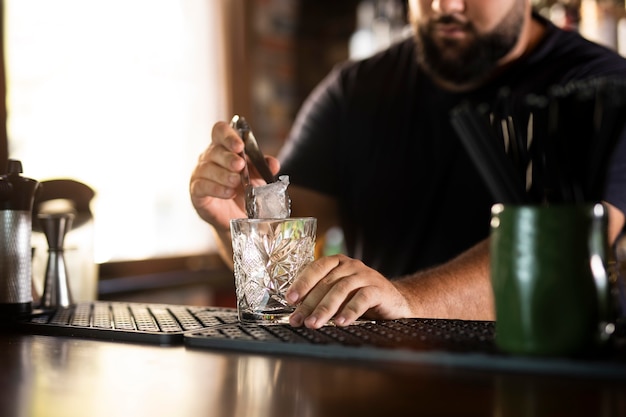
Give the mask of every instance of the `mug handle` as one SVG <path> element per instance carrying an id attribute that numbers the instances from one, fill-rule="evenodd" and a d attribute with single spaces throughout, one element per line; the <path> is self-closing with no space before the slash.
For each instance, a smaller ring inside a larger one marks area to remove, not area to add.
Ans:
<path id="1" fill-rule="evenodd" d="M 601 344 L 607 341 L 615 331 L 615 327 L 614 318 L 611 314 L 609 279 L 608 274 L 608 258 L 609 248 L 607 235 L 608 223 L 608 217 L 606 207 L 601 203 L 597 203 L 592 206 L 592 216 L 590 240 L 590 266 L 597 294 L 598 307 L 599 341 Z"/>

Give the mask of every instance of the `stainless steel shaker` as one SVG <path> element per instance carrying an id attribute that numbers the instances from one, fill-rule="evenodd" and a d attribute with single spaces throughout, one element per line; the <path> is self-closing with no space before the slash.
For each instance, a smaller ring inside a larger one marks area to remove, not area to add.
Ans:
<path id="1" fill-rule="evenodd" d="M 7 316 L 29 313 L 32 309 L 33 298 L 32 293 L 32 258 L 31 245 L 32 223 L 32 210 L 35 193 L 39 186 L 37 181 L 21 175 L 23 171 L 21 162 L 17 160 L 8 160 L 7 174 L 0 176 L 0 315 Z"/>

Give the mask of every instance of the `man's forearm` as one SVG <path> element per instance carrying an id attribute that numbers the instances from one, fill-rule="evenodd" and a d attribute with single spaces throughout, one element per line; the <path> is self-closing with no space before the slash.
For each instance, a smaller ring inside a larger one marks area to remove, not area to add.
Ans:
<path id="1" fill-rule="evenodd" d="M 447 263 L 412 275 L 396 281 L 396 285 L 406 294 L 409 299 L 414 317 L 450 318 L 456 319 L 495 320 L 494 304 L 489 271 L 489 242 L 488 238 Z"/>
<path id="2" fill-rule="evenodd" d="M 226 265 L 232 270 L 233 268 L 233 256 L 232 243 L 231 236 L 229 231 L 224 232 L 220 232 L 213 228 L 216 241 L 218 248 L 218 252 L 220 256 Z"/>
<path id="3" fill-rule="evenodd" d="M 495 306 L 490 278 L 489 251 L 489 238 L 476 245 L 447 263 L 403 278 L 395 282 L 396 286 L 402 290 L 409 300 L 413 317 L 430 317 L 487 320 L 495 320 Z M 608 236 L 609 242 L 613 242 L 624 226 L 624 214 L 612 205 L 606 203 L 609 215 L 608 230 Z"/>

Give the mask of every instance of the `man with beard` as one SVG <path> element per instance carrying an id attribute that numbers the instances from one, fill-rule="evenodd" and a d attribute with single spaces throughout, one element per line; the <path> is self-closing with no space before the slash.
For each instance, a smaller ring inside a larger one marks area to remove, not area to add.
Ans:
<path id="1" fill-rule="evenodd" d="M 278 158 L 266 157 L 272 172 L 289 175 L 292 216 L 316 216 L 321 235 L 332 226 L 341 226 L 345 237 L 345 254 L 317 258 L 296 280 L 286 295 L 297 308 L 290 318 L 291 325 L 319 328 L 332 318 L 337 325 L 349 325 L 361 316 L 379 319 L 426 317 L 473 319 L 495 319 L 489 276 L 488 245 L 490 210 L 494 200 L 450 123 L 450 111 L 464 101 L 493 104 L 504 86 L 510 90 L 512 99 L 548 92 L 551 86 L 600 76 L 626 75 L 626 61 L 610 50 L 587 41 L 576 33 L 563 31 L 533 12 L 529 0 L 410 0 L 409 14 L 415 35 L 370 58 L 342 64 L 332 71 L 306 101 Z M 222 257 L 231 263 L 229 219 L 244 216 L 240 171 L 244 168 L 243 143 L 226 123 L 218 122 L 213 128 L 212 143 L 201 156 L 190 180 L 190 196 L 199 215 L 213 226 L 222 245 Z M 626 208 L 626 146 L 618 146 L 608 177 L 605 195 L 609 213 L 609 236 L 613 242 L 623 227 Z"/>

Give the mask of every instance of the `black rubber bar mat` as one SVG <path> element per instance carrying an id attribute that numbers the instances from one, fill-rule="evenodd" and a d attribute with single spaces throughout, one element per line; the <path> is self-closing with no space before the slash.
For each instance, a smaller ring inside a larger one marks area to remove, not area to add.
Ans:
<path id="1" fill-rule="evenodd" d="M 17 327 L 28 332 L 47 335 L 80 337 L 165 345 L 182 344 L 184 332 L 239 322 L 236 310 L 227 308 L 158 304 L 95 301 L 95 302 L 79 303 L 75 305 L 50 311 L 36 311 L 29 317 L 19 321 Z"/>
<path id="2" fill-rule="evenodd" d="M 238 323 L 189 332 L 184 335 L 184 341 L 187 347 L 229 350 L 268 354 L 284 354 L 342 359 L 409 362 L 445 366 L 459 366 L 483 370 L 576 375 L 590 377 L 626 379 L 626 344 L 623 339 L 616 340 L 606 351 L 583 358 L 544 358 L 507 355 L 499 352 L 495 345 L 495 322 L 434 319 L 403 319 L 367 323 L 345 327 L 327 326 L 317 330 L 279 325 L 265 326 L 245 325 Z"/>
<path id="3" fill-rule="evenodd" d="M 236 309 L 229 308 L 122 302 L 95 301 L 49 311 L 36 311 L 28 317 L 20 319 L 10 327 L 32 334 L 88 338 L 116 341 L 165 345 L 184 345 L 189 348 L 212 349 L 267 354 L 283 354 L 325 358 L 416 363 L 449 366 L 459 366 L 484 370 L 576 375 L 626 380 L 626 326 L 621 322 L 609 347 L 602 352 L 583 358 L 537 358 L 507 355 L 499 352 L 494 343 L 495 322 L 434 319 L 412 319 L 368 321 L 345 327 L 326 326 L 316 330 L 286 325 L 258 326 L 239 323 Z"/>

